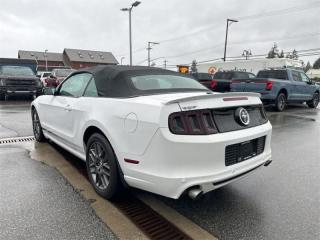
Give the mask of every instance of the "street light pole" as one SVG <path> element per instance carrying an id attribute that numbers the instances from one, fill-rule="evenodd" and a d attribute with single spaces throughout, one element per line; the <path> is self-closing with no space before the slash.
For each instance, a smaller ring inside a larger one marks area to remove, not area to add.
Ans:
<path id="1" fill-rule="evenodd" d="M 121 57 L 120 63 L 121 62 L 120 64 L 122 65 L 123 63 L 123 59 L 125 59 L 125 57 Z"/>
<path id="2" fill-rule="evenodd" d="M 47 53 L 48 51 L 46 48 L 44 55 L 45 59 L 45 63 L 46 71 L 48 71 L 47 57 Z"/>
<path id="3" fill-rule="evenodd" d="M 225 63 L 226 59 L 227 43 L 228 36 L 229 22 L 231 23 L 235 22 L 239 22 L 237 21 L 239 20 L 227 19 L 226 32 L 225 40 L 224 55 L 223 60 Z"/>
<path id="4" fill-rule="evenodd" d="M 130 57 L 130 66 L 132 66 L 132 35 L 131 18 L 131 14 L 133 7 L 136 7 L 142 2 L 136 1 L 133 3 L 132 3 L 131 7 L 127 8 L 123 8 L 119 10 L 124 11 L 128 11 L 129 13 L 129 41 Z"/>
<path id="5" fill-rule="evenodd" d="M 153 45 L 160 44 L 157 42 L 150 42 L 149 40 L 147 49 L 148 53 L 148 65 L 150 68 L 150 52 L 152 48 L 150 47 Z"/>
<path id="6" fill-rule="evenodd" d="M 39 67 L 38 61 L 38 57 L 36 56 L 32 53 L 31 56 L 34 57 L 35 60 L 37 65 L 36 70 L 38 70 L 38 65 Z"/>

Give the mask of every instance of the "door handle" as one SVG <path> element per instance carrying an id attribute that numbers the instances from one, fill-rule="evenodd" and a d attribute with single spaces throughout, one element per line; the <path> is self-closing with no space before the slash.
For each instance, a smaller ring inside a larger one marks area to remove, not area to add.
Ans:
<path id="1" fill-rule="evenodd" d="M 69 104 L 65 106 L 64 109 L 64 110 L 68 112 L 72 111 L 72 110 Z"/>

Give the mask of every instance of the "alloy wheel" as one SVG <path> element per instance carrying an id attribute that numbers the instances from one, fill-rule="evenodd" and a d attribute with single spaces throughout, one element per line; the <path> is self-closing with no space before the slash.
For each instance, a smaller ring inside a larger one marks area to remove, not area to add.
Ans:
<path id="1" fill-rule="evenodd" d="M 102 190 L 106 190 L 109 184 L 110 180 L 110 167 L 109 162 L 107 158 L 106 150 L 102 144 L 96 141 L 90 145 L 89 152 L 89 171 L 91 175 L 93 182 L 98 189 Z"/>
<path id="2" fill-rule="evenodd" d="M 32 120 L 33 124 L 33 128 L 34 134 L 36 138 L 40 138 L 39 137 L 41 133 L 41 127 L 38 115 L 36 111 L 33 111 L 33 122 Z"/>

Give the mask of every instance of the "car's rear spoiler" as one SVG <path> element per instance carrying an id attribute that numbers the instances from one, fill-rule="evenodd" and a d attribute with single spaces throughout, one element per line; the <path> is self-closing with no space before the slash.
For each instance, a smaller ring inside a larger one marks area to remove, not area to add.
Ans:
<path id="1" fill-rule="evenodd" d="M 230 101 L 243 100 L 247 100 L 244 98 L 249 97 L 256 97 L 260 98 L 261 94 L 257 93 L 249 92 L 230 92 L 228 93 L 215 93 L 204 95 L 195 96 L 179 98 L 166 102 L 165 105 L 190 101 L 194 100 L 209 99 L 216 99 L 221 98 L 225 101 Z"/>

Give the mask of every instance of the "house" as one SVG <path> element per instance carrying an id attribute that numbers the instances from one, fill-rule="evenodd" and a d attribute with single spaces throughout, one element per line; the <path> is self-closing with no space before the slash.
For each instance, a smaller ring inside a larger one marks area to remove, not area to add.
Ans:
<path id="1" fill-rule="evenodd" d="M 97 65 L 116 65 L 119 63 L 111 52 L 95 51 L 88 50 L 74 49 L 65 48 L 63 52 L 63 58 L 65 65 L 71 68 L 76 69 L 94 66 Z"/>
<path id="2" fill-rule="evenodd" d="M 65 67 L 62 54 L 61 53 L 49 52 L 29 51 L 23 50 L 19 50 L 18 53 L 18 57 L 19 59 L 30 60 L 36 61 L 38 66 L 38 71 L 49 71 L 55 68 L 61 68 Z"/>

